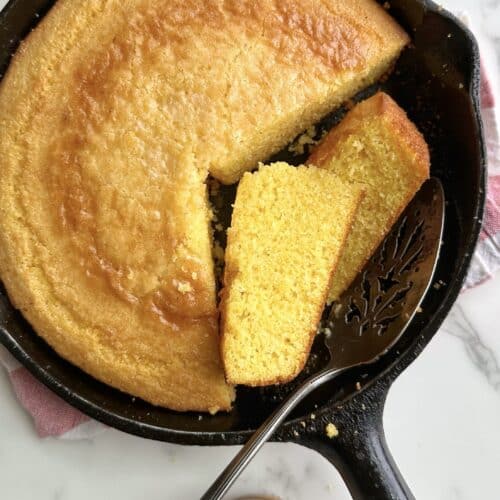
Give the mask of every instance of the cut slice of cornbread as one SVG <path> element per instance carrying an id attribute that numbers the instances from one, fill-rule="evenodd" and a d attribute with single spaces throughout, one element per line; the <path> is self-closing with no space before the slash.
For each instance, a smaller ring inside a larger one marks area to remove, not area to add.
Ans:
<path id="1" fill-rule="evenodd" d="M 362 187 L 355 185 L 347 185 L 330 172 L 314 167 L 292 167 L 282 162 L 262 167 L 254 174 L 246 173 L 239 184 L 226 251 L 226 265 L 221 299 L 222 355 L 227 380 L 231 383 L 259 386 L 285 382 L 294 378 L 304 366 L 323 309 L 332 275 L 362 195 Z"/>
<path id="2" fill-rule="evenodd" d="M 391 227 L 425 180 L 429 177 L 430 165 L 429 150 L 424 138 L 400 107 L 386 94 L 381 92 L 354 107 L 337 127 L 332 130 L 312 153 L 307 163 L 321 167 L 333 172 L 345 182 L 362 182 L 366 188 L 366 192 L 361 203 L 332 282 L 329 299 L 334 301 L 347 288 L 381 242 Z"/>

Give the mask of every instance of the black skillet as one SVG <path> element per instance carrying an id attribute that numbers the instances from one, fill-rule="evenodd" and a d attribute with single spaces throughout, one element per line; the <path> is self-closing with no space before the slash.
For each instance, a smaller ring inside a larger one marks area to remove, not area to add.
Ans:
<path id="1" fill-rule="evenodd" d="M 369 369 L 346 375 L 333 387 L 328 387 L 314 394 L 299 407 L 273 438 L 277 441 L 295 442 L 318 451 L 339 469 L 355 499 L 407 498 L 411 495 L 398 473 L 386 445 L 382 424 L 382 416 L 385 399 L 392 382 L 420 353 L 436 332 L 453 304 L 461 288 L 479 234 L 485 197 L 486 167 L 485 149 L 480 116 L 480 59 L 475 39 L 462 23 L 432 2 L 425 0 L 392 0 L 390 12 L 412 35 L 413 45 L 404 53 L 391 77 L 379 86 L 393 96 L 420 128 L 430 145 L 432 157 L 432 174 L 443 182 L 447 204 L 443 244 L 435 279 L 446 284 L 438 289 L 432 288 L 423 304 L 423 312 L 415 318 L 396 348 Z M 67 401 L 90 416 L 118 429 L 147 438 L 189 445 L 243 444 L 290 390 L 290 386 L 262 389 L 239 389 L 236 405 L 232 412 L 211 417 L 194 413 L 178 413 L 150 405 L 98 382 L 61 358 L 37 336 L 19 313 L 14 310 L 2 288 L 0 292 L 0 341 L 40 380 Z M 5 72 L 11 56 L 22 39 L 52 5 L 54 0 L 11 0 L 0 16 L 0 75 Z M 314 347 L 309 368 L 314 369 L 324 361 L 325 353 L 318 341 Z M 329 441 L 324 432 L 326 423 L 332 421 L 342 431 L 337 439 Z M 345 110 L 340 110 L 325 119 L 320 126 L 328 129 L 341 118 Z M 293 163 L 300 163 L 305 158 L 284 153 L 277 156 Z M 358 97 L 363 98 L 377 90 L 372 87 Z M 229 198 L 235 194 L 229 187 L 225 192 Z M 355 388 L 359 380 L 362 390 Z"/>

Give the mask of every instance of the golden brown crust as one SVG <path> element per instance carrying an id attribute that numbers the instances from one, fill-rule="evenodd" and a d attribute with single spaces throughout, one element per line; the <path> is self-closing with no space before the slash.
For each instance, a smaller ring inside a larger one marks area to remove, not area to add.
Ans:
<path id="1" fill-rule="evenodd" d="M 331 130 L 323 140 L 312 152 L 306 164 L 335 169 L 335 160 L 339 146 L 345 142 L 351 135 L 355 137 L 371 123 L 379 122 L 383 124 L 387 132 L 393 152 L 399 149 L 398 156 L 402 162 L 401 168 L 412 170 L 405 177 L 405 191 L 407 195 L 401 198 L 399 205 L 391 207 L 390 217 L 386 220 L 377 237 L 369 241 L 370 247 L 359 262 L 357 267 L 348 274 L 353 278 L 363 269 L 372 254 L 418 190 L 423 182 L 430 174 L 430 156 L 428 146 L 423 136 L 401 107 L 389 96 L 381 91 L 351 109 L 339 125 Z M 338 284 L 332 288 L 329 299 L 334 301 L 349 283 L 344 283 L 340 290 Z"/>
<path id="2" fill-rule="evenodd" d="M 95 36 L 86 58 L 81 56 L 79 67 L 74 68 L 75 78 L 84 95 L 83 103 L 92 104 L 96 93 L 120 92 L 120 70 L 135 63 L 148 67 L 157 48 L 169 47 L 170 68 L 162 68 L 165 82 L 171 86 L 171 115 L 178 114 L 196 130 L 177 130 L 176 144 L 192 147 L 201 168 L 210 167 L 211 173 L 225 182 L 235 182 L 242 171 L 252 168 L 312 122 L 364 86 L 380 76 L 409 41 L 408 36 L 386 12 L 372 0 L 285 1 L 265 0 L 239 0 L 135 1 L 126 7 L 116 0 L 106 2 L 102 0 L 76 1 L 60 0 L 27 42 L 34 69 L 48 80 L 64 68 L 37 67 L 37 59 L 54 59 L 49 51 L 71 54 L 75 46 L 81 45 L 82 28 L 89 27 Z M 231 103 L 228 109 L 220 109 L 222 95 Z M 176 128 L 165 122 L 165 139 Z M 15 57 L 13 67 L 17 66 L 17 59 L 26 59 L 22 48 Z M 246 100 L 253 103 L 252 108 L 241 107 L 239 103 Z M 294 85 L 281 86 L 280 81 L 293 81 Z M 284 137 L 268 137 L 267 130 Z M 287 138 L 275 128 L 286 128 Z M 238 154 L 236 161 L 232 155 L 231 144 Z M 218 119 L 222 113 L 227 123 Z"/>
<path id="3" fill-rule="evenodd" d="M 0 273 L 13 302 L 56 351 L 100 380 L 156 404 L 178 410 L 229 411 L 235 391 L 226 384 L 218 352 L 217 314 L 205 179 L 186 150 L 169 156 L 171 143 L 164 139 L 162 125 L 165 119 L 157 105 L 163 93 L 152 86 L 163 61 L 149 39 L 142 45 L 137 33 L 125 30 L 127 22 L 141 20 L 141 11 L 129 17 L 115 2 L 92 0 L 88 2 L 60 1 L 23 45 L 0 88 L 1 165 L 0 190 Z M 149 58 L 134 59 L 147 49 Z"/>
<path id="4" fill-rule="evenodd" d="M 394 139 L 392 147 L 401 147 L 404 151 L 404 156 L 411 159 L 412 165 L 420 173 L 413 177 L 423 179 L 430 177 L 430 155 L 428 146 L 423 135 L 409 118 L 404 110 L 387 94 L 383 92 L 379 92 L 373 96 L 359 104 L 349 111 L 339 126 L 333 128 L 311 154 L 305 163 L 309 165 L 322 166 L 327 164 L 335 154 L 337 145 L 351 135 L 355 134 L 365 125 L 367 120 L 384 120 Z M 412 197 L 400 206 L 402 211 Z M 397 220 L 396 216 L 393 222 Z"/>
<path id="5" fill-rule="evenodd" d="M 60 0 L 18 50 L 0 88 L 0 273 L 12 298 L 40 334 L 64 356 L 101 380 L 152 402 L 176 409 L 228 409 L 234 392 L 224 382 L 218 357 L 217 332 L 213 325 L 216 312 L 204 180 L 208 170 L 225 182 L 232 182 L 334 106 L 379 75 L 395 59 L 409 38 L 373 0 L 340 1 L 201 0 Z"/>
<path id="6" fill-rule="evenodd" d="M 423 136 L 401 107 L 387 94 L 383 92 L 378 92 L 374 96 L 359 104 L 349 111 L 342 121 L 341 126 L 333 128 L 313 151 L 307 160 L 307 165 L 325 166 L 335 153 L 336 145 L 350 135 L 356 133 L 359 129 L 361 124 L 367 119 L 373 119 L 383 118 L 390 126 L 394 135 L 415 158 L 415 165 L 428 176 L 430 161 L 429 149 Z"/>

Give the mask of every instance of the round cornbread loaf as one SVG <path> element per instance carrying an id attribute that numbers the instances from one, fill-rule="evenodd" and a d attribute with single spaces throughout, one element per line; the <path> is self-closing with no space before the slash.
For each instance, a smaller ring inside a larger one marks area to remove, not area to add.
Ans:
<path id="1" fill-rule="evenodd" d="M 100 380 L 153 403 L 178 410 L 229 410 L 235 391 L 225 382 L 218 347 L 217 313 L 205 181 L 208 171 L 227 184 L 238 180 L 242 173 L 256 165 L 337 104 L 384 73 L 408 41 L 407 35 L 374 1 L 254 0 L 59 0 L 18 50 L 0 88 L 0 275 L 12 300 L 36 330 L 60 354 Z"/>

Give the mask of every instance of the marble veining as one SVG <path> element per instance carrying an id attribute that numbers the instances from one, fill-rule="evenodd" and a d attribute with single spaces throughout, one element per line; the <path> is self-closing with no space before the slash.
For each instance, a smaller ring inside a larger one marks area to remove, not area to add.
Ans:
<path id="1" fill-rule="evenodd" d="M 54 489 L 53 496 L 52 495 L 53 500 L 63 500 L 66 498 L 67 498 L 65 494 L 65 490 L 64 486 L 61 486 Z"/>
<path id="2" fill-rule="evenodd" d="M 456 337 L 462 341 L 464 345 L 469 358 L 479 372 L 483 374 L 490 385 L 500 394 L 500 372 L 499 357 L 497 352 L 483 341 L 479 332 L 470 321 L 459 302 L 453 309 L 443 325 L 442 330 Z"/>

